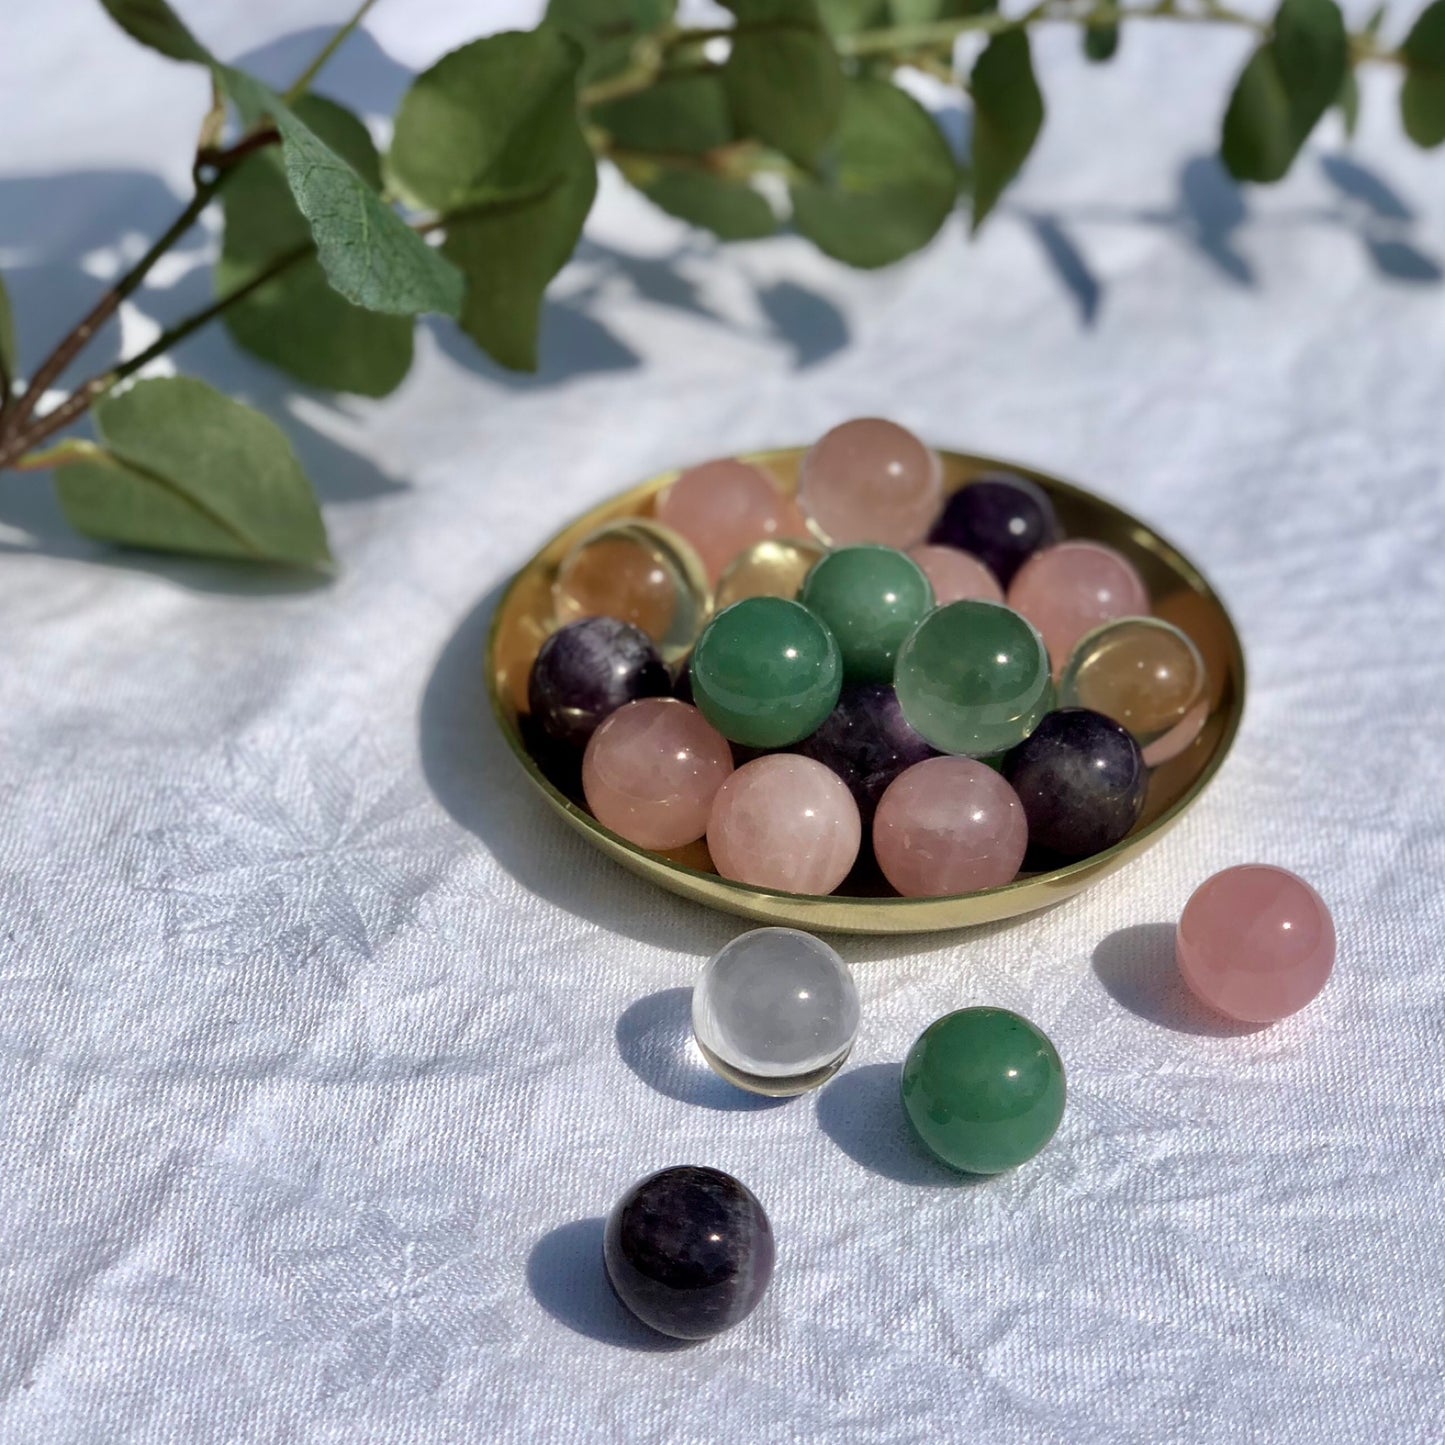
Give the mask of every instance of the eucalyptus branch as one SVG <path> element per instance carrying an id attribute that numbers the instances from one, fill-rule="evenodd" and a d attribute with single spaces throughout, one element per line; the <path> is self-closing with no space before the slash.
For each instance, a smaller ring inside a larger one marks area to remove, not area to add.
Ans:
<path id="1" fill-rule="evenodd" d="M 317 55 L 284 93 L 283 99 L 290 106 L 306 93 L 329 61 L 356 29 L 375 4 L 377 0 L 362 0 L 361 4 L 349 19 L 333 34 Z"/>

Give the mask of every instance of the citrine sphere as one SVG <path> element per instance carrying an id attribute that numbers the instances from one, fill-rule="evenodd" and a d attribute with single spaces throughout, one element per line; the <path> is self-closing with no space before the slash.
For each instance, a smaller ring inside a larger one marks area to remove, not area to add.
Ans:
<path id="1" fill-rule="evenodd" d="M 856 545 L 837 549 L 814 566 L 804 584 L 799 600 L 817 615 L 832 632 L 839 646 L 847 682 L 891 682 L 899 646 L 934 605 L 932 586 L 918 564 L 901 551 L 877 545 Z"/>
<path id="2" fill-rule="evenodd" d="M 1027 737 L 1051 705 L 1053 697 L 1048 657 L 1037 631 L 1022 617 L 1004 606 L 967 599 L 934 610 L 914 630 L 900 648 L 895 673 L 895 688 L 906 719 L 930 744 L 944 752 L 980 757 L 1004 751 Z"/>
<path id="3" fill-rule="evenodd" d="M 715 590 L 715 606 L 719 612 L 739 601 L 755 597 L 774 597 L 795 600 L 810 570 L 826 555 L 826 549 L 814 540 L 796 537 L 780 537 L 755 543 L 736 556 L 723 572 Z"/>

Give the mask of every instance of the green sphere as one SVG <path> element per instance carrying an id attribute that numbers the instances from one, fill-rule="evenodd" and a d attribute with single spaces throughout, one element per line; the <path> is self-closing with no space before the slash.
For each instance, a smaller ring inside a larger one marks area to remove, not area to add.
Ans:
<path id="1" fill-rule="evenodd" d="M 906 637 L 934 606 L 934 593 L 926 575 L 910 557 L 898 550 L 876 545 L 859 545 L 836 549 L 816 564 L 806 578 L 799 598 L 832 630 L 840 649 L 847 682 L 886 682 L 892 679 L 898 651 Z"/>
<path id="2" fill-rule="evenodd" d="M 1011 748 L 1028 737 L 1054 702 L 1049 656 L 1038 632 L 1026 619 L 1001 604 L 968 599 L 937 608 L 920 622 L 899 649 L 894 682 L 903 717 L 926 741 L 943 752 L 981 758 Z"/>
<path id="3" fill-rule="evenodd" d="M 783 748 L 807 738 L 823 723 L 838 701 L 844 672 L 838 646 L 830 630 L 801 603 L 770 596 L 742 600 L 715 616 L 700 636 L 690 665 L 694 702 L 709 722 L 729 740 L 752 748 Z"/>
<path id="4" fill-rule="evenodd" d="M 1004 1009 L 979 1007 L 956 1011 L 936 1021 L 916 1040 L 902 1068 L 902 1098 L 905 1112 L 922 1142 L 943 1163 L 962 1172 L 987 1175 L 1013 1168 L 1036 1155 L 1053 1138 L 1065 1106 L 1065 1077 L 1062 1063 L 1051 1041 L 1027 1019 Z"/>

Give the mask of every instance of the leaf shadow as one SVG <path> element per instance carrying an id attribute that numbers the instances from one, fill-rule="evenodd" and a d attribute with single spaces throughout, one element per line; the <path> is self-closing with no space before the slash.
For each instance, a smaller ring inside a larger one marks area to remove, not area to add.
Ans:
<path id="1" fill-rule="evenodd" d="M 365 116 L 393 116 L 415 73 L 387 54 L 362 26 L 352 31 L 327 63 L 324 75 L 316 87 L 319 93 L 342 101 Z M 233 63 L 267 83 L 284 89 L 314 58 L 335 34 L 333 26 L 314 26 L 284 34 L 239 56 Z"/>

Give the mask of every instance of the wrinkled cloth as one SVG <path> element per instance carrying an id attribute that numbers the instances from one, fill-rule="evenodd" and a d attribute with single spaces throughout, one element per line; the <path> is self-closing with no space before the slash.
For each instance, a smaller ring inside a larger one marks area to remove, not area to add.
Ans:
<path id="1" fill-rule="evenodd" d="M 417 369 L 394 397 L 372 404 L 298 391 L 212 330 L 185 344 L 177 363 L 282 419 L 319 486 L 341 571 L 330 583 L 104 550 L 67 533 L 41 476 L 0 476 L 0 1436 L 5 1442 L 566 1441 L 1437 1441 L 1445 1436 L 1445 1083 L 1445 776 L 1438 737 L 1445 714 L 1445 163 L 1400 139 L 1392 76 L 1369 74 L 1354 148 L 1329 118 L 1279 189 L 1235 191 L 1209 157 L 1245 40 L 1202 27 L 1134 27 L 1111 68 L 1087 67 L 1064 29 L 1037 43 L 1052 119 L 1026 174 L 973 244 L 956 219 L 922 257 L 877 275 L 845 272 L 793 236 L 727 249 L 672 222 L 607 175 L 586 241 L 547 305 L 539 376 L 504 375 L 445 324 L 421 326 Z M 857 972 L 865 1015 L 854 1059 L 822 1093 L 774 1107 L 711 1077 L 687 1042 L 688 988 L 701 961 L 745 925 L 650 890 L 567 831 L 531 790 L 488 716 L 481 679 L 485 627 L 500 586 L 564 518 L 671 464 L 813 437 L 846 416 L 884 413 L 938 442 L 1052 468 L 1138 511 L 1199 560 L 1240 621 L 1251 671 L 1239 744 L 1205 799 L 1147 856 L 1055 911 L 967 934 L 836 941 Z M 10 16 L 0 70 L 0 258 L 32 356 L 179 208 L 205 78 L 131 46 L 93 5 Z M 633 1179 L 683 1161 L 731 1170 L 763 1199 L 779 1241 L 774 1288 L 746 1324 L 699 1348 L 664 1349 L 612 1301 L 599 1265 L 601 1218 Z M 948 1009 L 984 1002 L 1021 1010 L 1054 1037 L 1070 1075 L 1064 1125 L 1039 1159 L 995 1181 L 960 1183 L 908 1142 L 896 1100 L 897 1066 L 917 1033 Z M 1335 980 L 1308 1011 L 1253 1033 L 1215 1020 L 1185 998 L 1170 965 L 1172 920 L 1205 875 L 1248 859 L 1296 868 L 1332 903 L 1341 945 Z M 528 20 L 531 6 L 379 5 L 322 87 L 385 114 L 413 71 L 484 24 Z M 298 72 L 340 3 L 181 5 L 216 50 L 281 81 Z M 197 232 L 122 317 L 131 348 L 206 299 L 213 234 Z"/>

